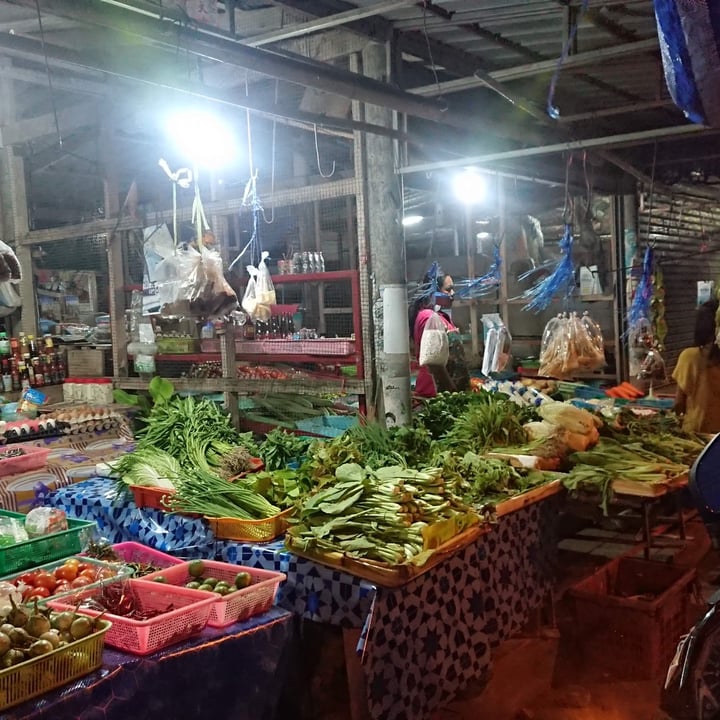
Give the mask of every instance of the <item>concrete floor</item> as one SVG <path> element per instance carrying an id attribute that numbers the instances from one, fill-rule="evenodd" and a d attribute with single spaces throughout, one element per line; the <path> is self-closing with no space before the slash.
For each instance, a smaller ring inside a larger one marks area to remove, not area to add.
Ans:
<path id="1" fill-rule="evenodd" d="M 437 712 L 432 720 L 655 720 L 659 718 L 660 681 L 628 681 L 591 665 L 583 657 L 574 637 L 572 605 L 565 599 L 557 603 L 557 628 L 525 639 L 509 641 L 496 651 L 492 680 L 487 687 L 469 688 L 462 698 Z M 600 565 L 632 548 L 632 538 L 619 531 L 605 531 L 593 529 L 561 544 L 561 577 L 558 587 L 559 594 Z M 688 567 L 698 567 L 703 593 L 706 598 L 720 585 L 720 558 L 715 551 L 710 551 L 710 542 L 701 522 L 691 522 L 688 527 L 689 543 L 681 550 L 676 547 L 661 547 L 653 551 L 652 560 L 668 562 L 673 561 Z M 688 614 L 687 627 L 691 627 L 702 608 L 695 605 Z M 667 544 L 662 540 L 658 544 L 662 546 Z"/>

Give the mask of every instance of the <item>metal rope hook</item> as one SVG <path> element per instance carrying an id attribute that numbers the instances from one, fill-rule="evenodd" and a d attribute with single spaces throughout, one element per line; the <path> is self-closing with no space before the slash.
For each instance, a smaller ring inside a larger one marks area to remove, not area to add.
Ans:
<path id="1" fill-rule="evenodd" d="M 321 166 L 319 150 L 318 139 L 317 124 L 313 124 L 317 166 L 319 173 L 322 178 L 327 179 L 331 178 L 335 174 L 336 164 L 334 160 L 332 162 L 332 169 L 329 174 L 325 174 L 322 169 Z"/>

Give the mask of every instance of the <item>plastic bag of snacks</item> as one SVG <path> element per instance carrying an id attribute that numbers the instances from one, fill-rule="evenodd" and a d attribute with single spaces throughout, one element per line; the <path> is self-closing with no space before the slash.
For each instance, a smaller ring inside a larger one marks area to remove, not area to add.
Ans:
<path id="1" fill-rule="evenodd" d="M 445 367 L 449 359 L 449 344 L 446 325 L 438 313 L 434 312 L 428 319 L 424 327 L 421 339 L 418 359 L 421 366 L 430 366 Z"/>
<path id="2" fill-rule="evenodd" d="M 482 367 L 482 372 L 485 376 L 503 371 L 509 363 L 511 358 L 511 335 L 498 313 L 482 315 L 482 320 L 484 328 L 484 349 Z"/>
<path id="3" fill-rule="evenodd" d="M 32 510 L 28 513 L 25 519 L 25 529 L 29 537 L 37 537 L 63 531 L 68 529 L 68 524 L 66 514 L 62 509 L 47 507 L 40 507 Z"/>
<path id="4" fill-rule="evenodd" d="M 581 318 L 575 313 L 558 315 L 548 322 L 544 331 L 541 345 L 539 375 L 560 378 L 569 377 L 578 372 L 591 372 L 605 366 L 604 343 L 601 329 L 586 312 Z"/>

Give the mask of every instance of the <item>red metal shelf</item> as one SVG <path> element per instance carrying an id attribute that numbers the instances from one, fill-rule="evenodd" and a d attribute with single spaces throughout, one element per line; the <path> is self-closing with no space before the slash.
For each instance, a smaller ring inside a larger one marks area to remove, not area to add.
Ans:
<path id="1" fill-rule="evenodd" d="M 238 354 L 235 359 L 257 362 L 261 357 L 267 364 L 304 364 L 327 365 L 354 365 L 358 362 L 355 356 L 326 356 L 291 354 L 285 354 L 273 356 L 247 355 Z M 175 362 L 185 362 L 198 363 L 212 361 L 221 361 L 221 355 L 217 353 L 201 353 L 199 354 L 160 354 L 155 356 L 156 361 Z"/>

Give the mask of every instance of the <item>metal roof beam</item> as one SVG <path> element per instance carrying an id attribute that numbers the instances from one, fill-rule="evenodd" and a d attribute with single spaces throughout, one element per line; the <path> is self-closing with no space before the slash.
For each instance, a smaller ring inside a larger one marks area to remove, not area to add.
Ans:
<path id="1" fill-rule="evenodd" d="M 595 148 L 606 148 L 642 144 L 658 139 L 697 134 L 703 132 L 709 132 L 709 128 L 698 125 L 682 125 L 595 138 L 591 138 L 535 147 L 506 151 L 453 160 L 407 166 L 399 169 L 398 174 L 407 174 L 432 171 L 477 165 L 485 165 L 507 160 L 541 156 Z"/>
<path id="2" fill-rule="evenodd" d="M 622 44 L 576 54 L 567 58 L 562 66 L 564 71 L 575 68 L 586 67 L 603 61 L 658 49 L 658 38 L 652 38 L 635 42 Z M 507 82 L 526 78 L 530 76 L 551 73 L 555 70 L 558 58 L 554 58 L 492 71 L 488 74 L 495 80 L 502 82 Z M 443 82 L 438 85 L 428 85 L 411 89 L 408 91 L 426 97 L 462 91 L 479 87 L 486 83 L 474 76 Z"/>
<path id="3" fill-rule="evenodd" d="M 282 29 L 242 39 L 243 43 L 251 47 L 258 47 L 318 32 L 395 10 L 414 4 L 415 0 L 385 0 L 372 5 L 353 9 L 318 18 L 304 23 L 294 24 Z"/>

